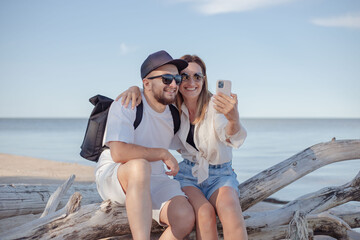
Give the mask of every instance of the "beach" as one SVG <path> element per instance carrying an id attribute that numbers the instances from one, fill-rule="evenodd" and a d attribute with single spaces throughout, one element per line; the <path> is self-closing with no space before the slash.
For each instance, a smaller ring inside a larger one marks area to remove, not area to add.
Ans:
<path id="1" fill-rule="evenodd" d="M 67 180 L 73 173 L 76 176 L 75 183 L 81 183 L 86 184 L 93 183 L 95 179 L 94 174 L 94 167 L 82 165 L 75 163 L 70 163 L 60 162 L 30 157 L 7 154 L 0 153 L 0 161 L 1 165 L 0 172 L 0 184 L 60 184 Z"/>
<path id="2" fill-rule="evenodd" d="M 0 171 L 0 187 L 10 185 L 15 187 L 21 185 L 44 185 L 57 187 L 64 183 L 73 173 L 76 177 L 73 185 L 93 184 L 95 180 L 94 173 L 94 166 L 86 166 L 75 163 L 67 163 L 54 161 L 31 157 L 0 153 L 0 162 L 1 166 Z M 41 214 L 29 214 L 25 215 L 21 215 L 8 218 L 0 219 L 0 233 L 17 226 L 19 226 L 29 221 L 39 218 Z"/>

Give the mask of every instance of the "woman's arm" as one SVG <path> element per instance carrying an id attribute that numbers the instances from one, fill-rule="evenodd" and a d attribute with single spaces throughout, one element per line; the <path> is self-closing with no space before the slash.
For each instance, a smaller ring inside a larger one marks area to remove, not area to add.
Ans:
<path id="1" fill-rule="evenodd" d="M 228 122 L 225 128 L 226 132 L 226 135 L 229 136 L 233 135 L 237 133 L 241 130 L 241 126 L 240 121 L 237 105 L 238 105 L 237 96 L 236 94 L 231 94 L 231 97 L 221 93 L 218 94 L 214 95 L 214 108 L 220 113 L 224 114 L 224 115 L 228 121 Z"/>
<path id="2" fill-rule="evenodd" d="M 117 102 L 121 97 L 121 103 L 127 108 L 131 99 L 131 103 L 132 101 L 131 108 L 133 109 L 138 105 L 139 105 L 142 99 L 141 96 L 140 88 L 136 86 L 133 86 L 128 89 L 120 94 L 116 99 Z"/>

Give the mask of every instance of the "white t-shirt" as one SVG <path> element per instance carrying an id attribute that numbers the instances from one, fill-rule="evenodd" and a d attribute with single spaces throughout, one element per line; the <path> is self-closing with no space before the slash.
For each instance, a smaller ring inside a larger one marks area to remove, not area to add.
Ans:
<path id="1" fill-rule="evenodd" d="M 127 143 L 135 144 L 151 148 L 160 148 L 169 149 L 172 140 L 174 136 L 174 129 L 172 116 L 169 107 L 166 107 L 164 112 L 160 113 L 153 110 L 148 104 L 144 95 L 142 93 L 143 110 L 143 114 L 141 122 L 135 130 L 133 124 L 136 117 L 136 109 L 126 108 L 121 104 L 121 100 L 115 101 L 112 104 L 109 111 L 106 128 L 105 142 L 106 144 L 111 141 L 119 141 Z M 151 162 L 152 174 L 160 174 L 165 172 L 163 161 L 154 161 L 156 162 Z"/>

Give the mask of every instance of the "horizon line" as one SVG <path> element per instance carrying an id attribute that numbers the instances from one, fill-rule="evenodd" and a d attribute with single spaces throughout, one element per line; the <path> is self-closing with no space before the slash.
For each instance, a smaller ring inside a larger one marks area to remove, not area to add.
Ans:
<path id="1" fill-rule="evenodd" d="M 305 119 L 314 120 L 360 120 L 360 117 L 271 117 L 267 116 L 259 117 L 254 117 L 250 116 L 248 117 L 240 117 L 240 120 L 245 119 L 267 119 L 271 120 L 272 119 L 277 120 L 275 119 L 294 120 L 300 120 L 302 119 L 307 120 Z M 8 120 L 15 119 L 13 120 L 20 119 L 26 119 L 31 120 L 29 119 L 38 120 L 64 120 L 89 119 L 89 117 L 0 117 L 0 120 Z"/>

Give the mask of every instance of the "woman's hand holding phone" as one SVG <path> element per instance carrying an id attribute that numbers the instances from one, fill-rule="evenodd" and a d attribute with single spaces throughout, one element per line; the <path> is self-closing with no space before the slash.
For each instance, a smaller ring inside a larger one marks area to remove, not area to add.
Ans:
<path id="1" fill-rule="evenodd" d="M 216 84 L 216 93 L 217 93 L 214 97 L 214 104 L 215 102 L 214 108 L 220 113 L 224 114 L 228 121 L 238 121 L 239 117 L 238 111 L 237 108 L 237 95 L 231 93 L 231 81 L 229 80 L 218 80 Z"/>
<path id="2" fill-rule="evenodd" d="M 236 134 L 241 128 L 238 109 L 238 104 L 237 95 L 231 93 L 231 82 L 227 80 L 228 81 L 222 80 L 217 81 L 217 93 L 213 99 L 215 111 L 216 110 L 227 118 L 228 122 L 226 126 L 226 135 L 229 136 Z M 226 141 L 230 142 L 230 137 Z M 223 83 L 219 82 L 223 81 Z"/>
<path id="3" fill-rule="evenodd" d="M 214 105 L 215 103 L 214 108 L 220 113 L 224 114 L 224 115 L 228 120 L 230 122 L 238 122 L 239 120 L 239 115 L 237 105 L 238 105 L 237 96 L 238 95 L 230 93 L 230 96 L 223 94 L 225 93 L 219 92 L 218 94 L 214 95 L 214 101 L 213 99 Z"/>

